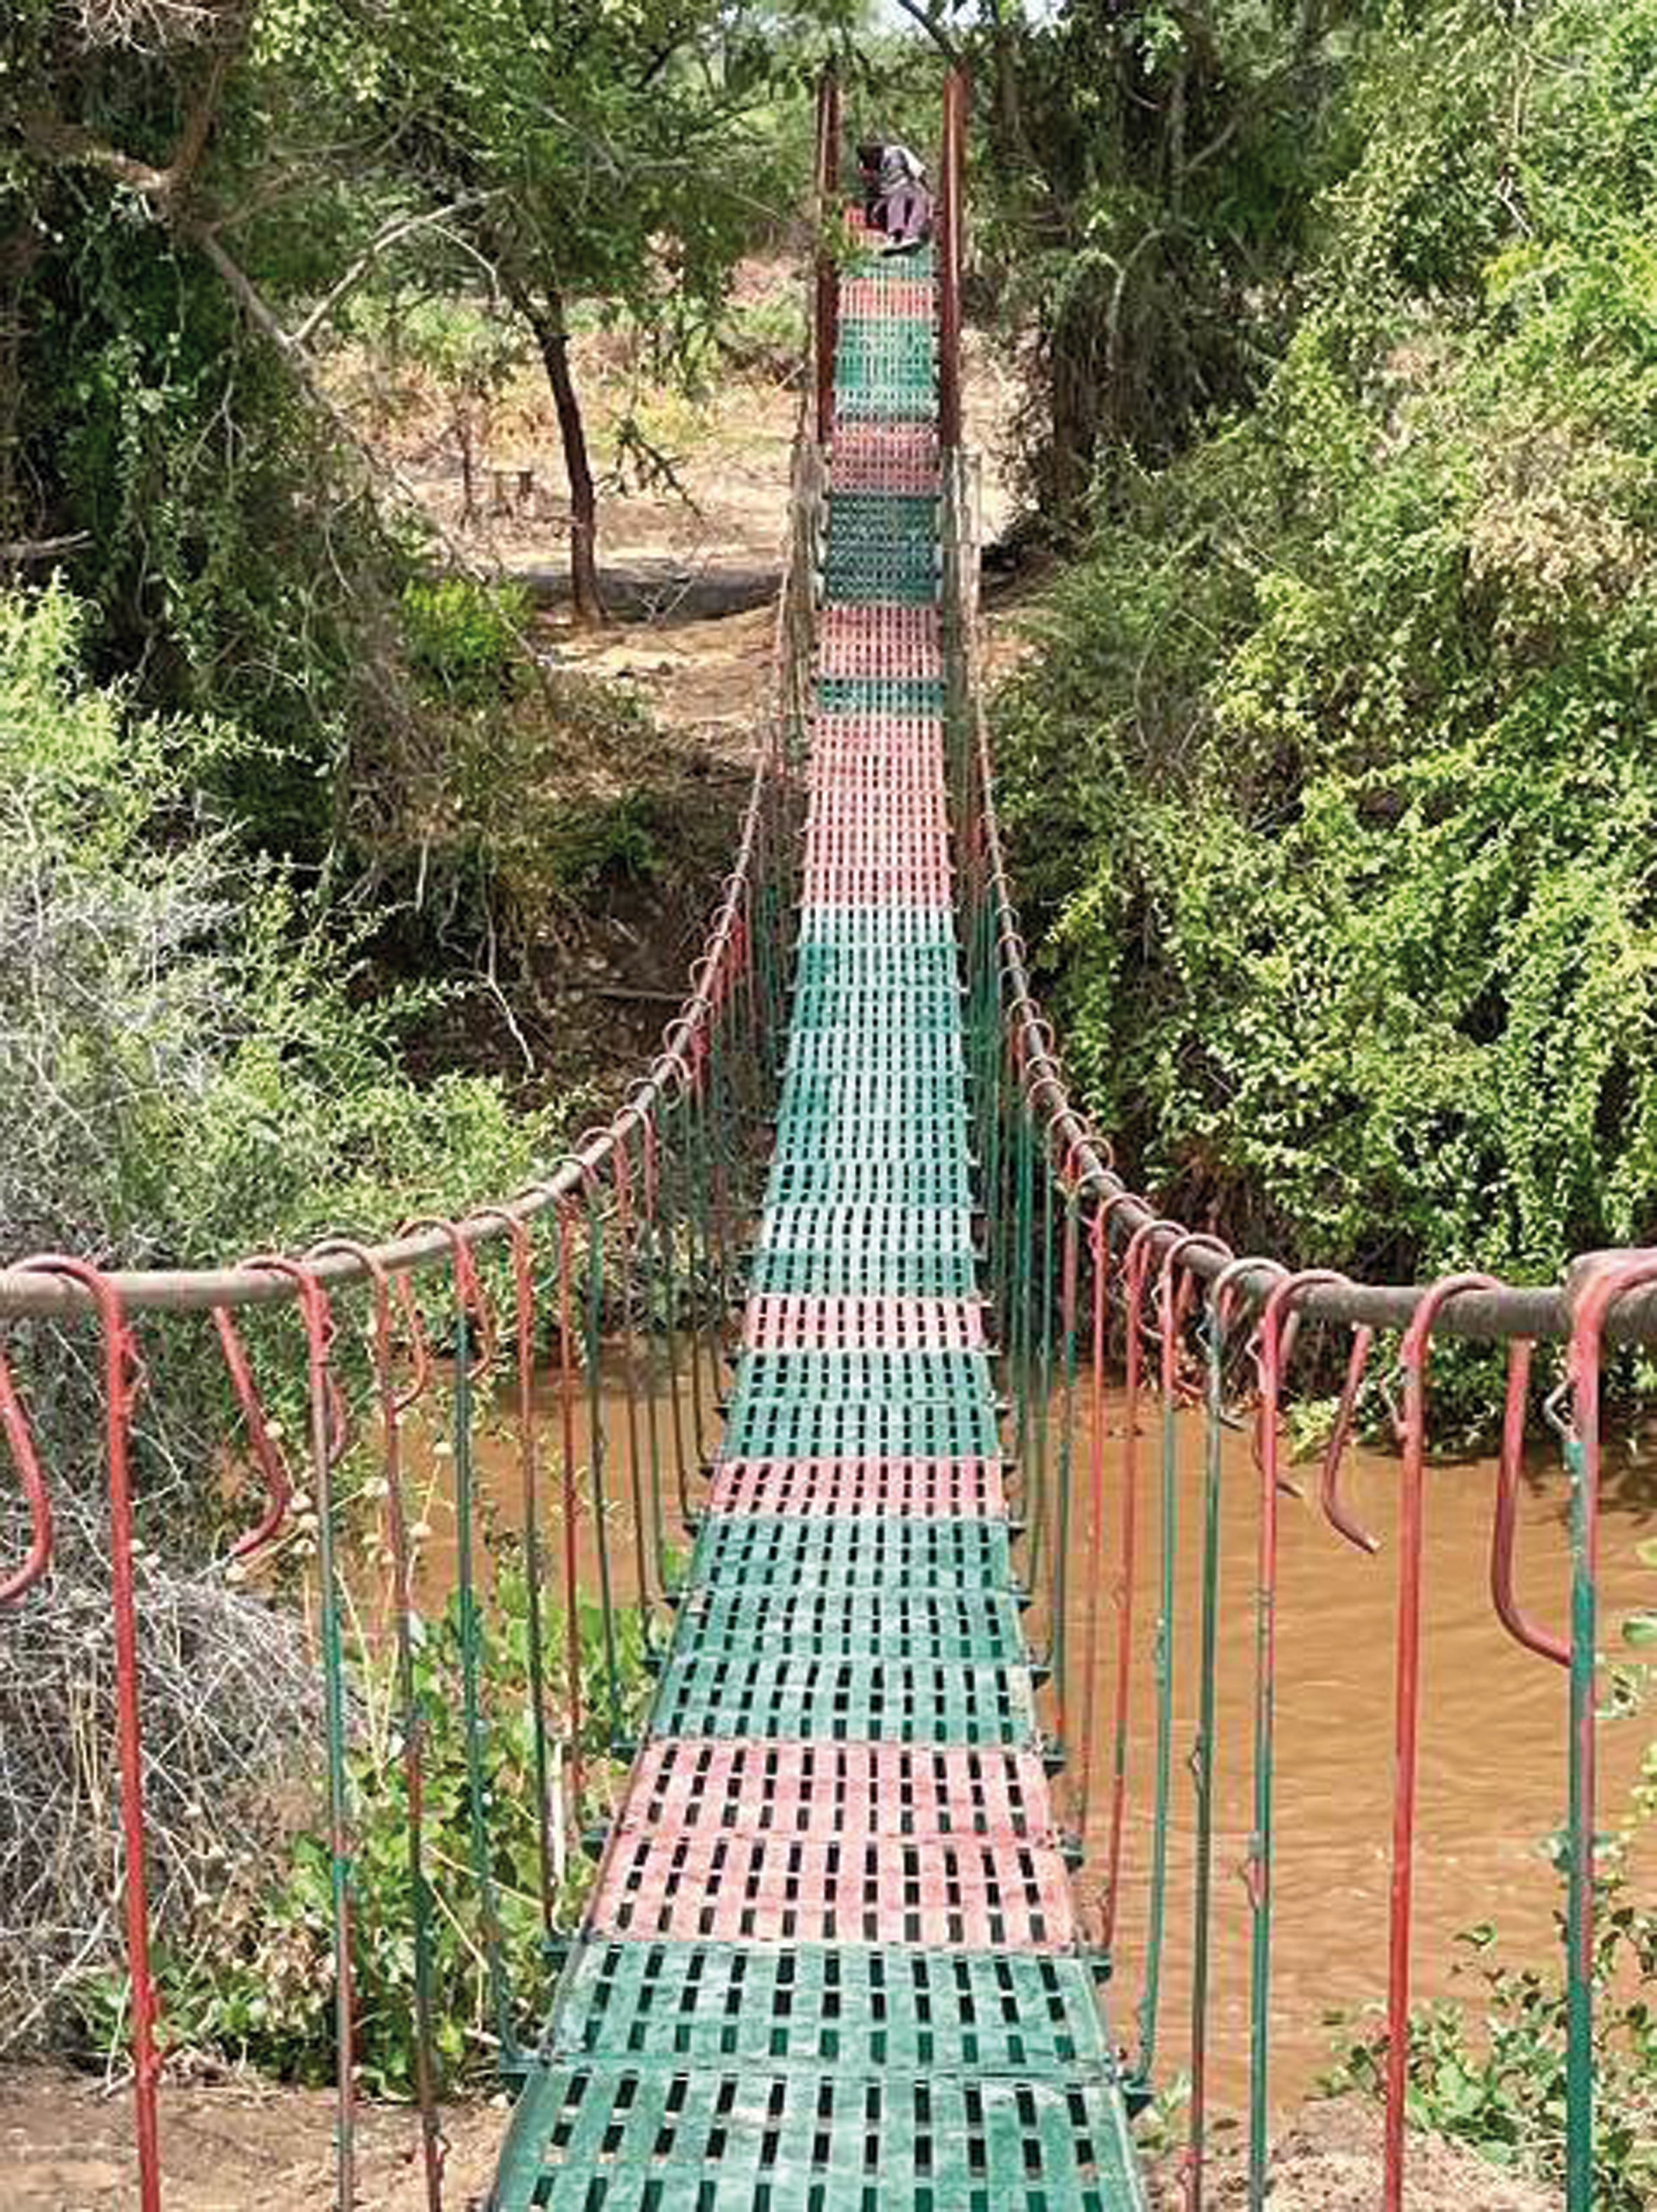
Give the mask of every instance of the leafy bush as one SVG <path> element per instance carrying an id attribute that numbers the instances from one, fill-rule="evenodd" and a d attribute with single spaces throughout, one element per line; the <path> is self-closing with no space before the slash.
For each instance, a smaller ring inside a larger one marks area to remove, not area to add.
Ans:
<path id="1" fill-rule="evenodd" d="M 527 603 L 522 592 L 507 586 L 494 591 L 462 576 L 413 579 L 404 587 L 402 604 L 410 654 L 414 667 L 428 683 L 461 705 L 483 705 L 510 696 L 521 670 L 521 653 L 516 636 L 526 620 Z"/>
<path id="2" fill-rule="evenodd" d="M 1111 464 L 1087 561 L 1059 585 L 1037 621 L 1041 647 L 998 702 L 1008 816 L 1078 1071 L 1106 1121 L 1125 1131 L 1159 1190 L 1290 1255 L 1396 1277 L 1472 1264 L 1545 1279 L 1576 1249 L 1640 1238 L 1657 1210 L 1657 778 L 1648 721 L 1657 665 L 1657 331 L 1648 238 L 1657 198 L 1657 8 L 1558 2 L 1514 24 L 1459 3 L 1386 16 L 1347 92 L 1366 158 L 1323 206 L 1326 241 L 1313 303 L 1260 404 L 1160 475 Z"/>
<path id="3" fill-rule="evenodd" d="M 14 1134 L 0 1169 L 0 1244 L 11 1251 L 55 1241 L 135 1264 L 203 1263 L 272 1239 L 297 1243 L 330 1226 L 379 1231 L 393 1213 L 447 1206 L 521 1179 L 555 1132 L 555 1117 L 517 1118 L 491 1081 L 449 1076 L 419 1088 L 398 1066 L 398 1034 L 432 1000 L 430 987 L 368 991 L 361 928 L 199 818 L 192 788 L 203 758 L 228 759 L 250 748 L 225 726 L 135 715 L 119 690 L 88 686 L 75 672 L 85 616 L 56 589 L 33 599 L 0 599 L 0 1027 L 12 1045 L 0 1058 L 0 1103 Z"/>

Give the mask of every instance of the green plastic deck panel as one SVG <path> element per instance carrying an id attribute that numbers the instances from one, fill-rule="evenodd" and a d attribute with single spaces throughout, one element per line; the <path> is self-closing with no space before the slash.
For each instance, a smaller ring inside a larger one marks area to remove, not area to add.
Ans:
<path id="1" fill-rule="evenodd" d="M 938 359 L 930 252 L 860 262 L 845 295 L 835 379 L 847 477 L 830 485 L 820 582 L 826 643 L 816 686 L 791 1033 L 782 1051 L 774 1151 L 725 1418 L 640 1749 L 501 2159 L 493 2212 L 1141 2212 L 1144 2205 L 1093 1965 L 1083 1953 L 1047 1775 L 1040 1665 L 1030 1651 L 979 1272 L 939 664 L 939 553 L 934 426 Z"/>
<path id="2" fill-rule="evenodd" d="M 819 710 L 824 714 L 850 715 L 873 714 L 893 716 L 942 716 L 944 704 L 944 688 L 941 679 L 895 677 L 878 678 L 827 677 L 817 679 L 816 694 Z"/>
<path id="3" fill-rule="evenodd" d="M 762 1652 L 831 1661 L 856 1656 L 1004 1666 L 1027 1660 L 1017 1601 L 1007 1591 L 903 1588 L 871 1592 L 821 1587 L 780 1599 L 768 1592 L 729 1583 L 696 1588 L 682 1600 L 682 1644 L 701 1653 Z"/>
<path id="4" fill-rule="evenodd" d="M 1050 2077 L 1109 2068 L 1089 1967 L 1082 1960 L 1008 1954 L 937 1954 L 917 1949 L 804 1947 L 786 1948 L 589 1942 L 574 1958 L 546 2035 L 546 2055 L 579 2062 L 601 2051 L 636 2062 L 720 2068 L 786 2063 L 871 2075 L 896 2065 L 928 2072 L 1031 2073 Z"/>
<path id="5" fill-rule="evenodd" d="M 929 1744 L 939 1741 L 972 1745 L 1034 1745 L 1040 1741 L 1029 1666 L 974 1664 L 962 1660 L 901 1659 L 881 1654 L 839 1658 L 766 1651 L 698 1652 L 669 1659 L 652 1711 L 651 1730 L 657 1736 L 815 1739 Z"/>
<path id="6" fill-rule="evenodd" d="M 885 2069 L 680 2068 L 621 2063 L 597 2056 L 586 2063 L 548 2064 L 519 2107 L 507 2157 L 515 2180 L 536 2168 L 530 2192 L 515 2201 L 561 2212 L 707 2212 L 741 2204 L 774 2212 L 885 2212 L 901 2205 L 923 2212 L 1110 2212 L 1138 2201 L 1120 2097 L 1102 2075 L 1051 2076 Z"/>
<path id="7" fill-rule="evenodd" d="M 732 1516 L 710 1517 L 698 1532 L 687 1576 L 687 1586 L 743 1583 L 775 1596 L 833 1585 L 843 1590 L 922 1589 L 1017 1591 L 1006 1523 L 954 1518 L 880 1518 L 831 1520 Z"/>

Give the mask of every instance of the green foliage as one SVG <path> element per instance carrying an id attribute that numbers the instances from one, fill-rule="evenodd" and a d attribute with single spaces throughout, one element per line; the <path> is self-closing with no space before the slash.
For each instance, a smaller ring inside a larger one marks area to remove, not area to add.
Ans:
<path id="1" fill-rule="evenodd" d="M 432 1001 L 430 988 L 370 990 L 361 928 L 321 909 L 294 880 L 196 820 L 191 791 L 205 762 L 238 758 L 246 743 L 225 726 L 135 714 L 121 690 L 85 684 L 74 666 L 86 613 L 60 590 L 0 602 L 0 1030 L 15 1043 L 0 1060 L 0 1106 L 13 1133 L 0 1168 L 0 1247 L 87 1249 L 135 1264 L 203 1264 L 271 1241 L 299 1245 L 326 1228 L 379 1232 L 402 1214 L 456 1204 L 521 1182 L 555 1134 L 555 1116 L 515 1117 L 493 1083 L 451 1075 L 420 1088 L 398 1065 L 400 1034 Z"/>
<path id="2" fill-rule="evenodd" d="M 1557 1968 L 1511 1967 L 1499 1958 L 1496 1930 L 1485 1924 L 1459 1938 L 1467 1958 L 1454 1970 L 1483 1984 L 1477 2021 L 1464 2002 L 1444 2002 L 1415 2010 L 1409 2029 L 1408 2109 L 1411 2124 L 1475 2148 L 1487 2160 L 1557 2183 L 1563 2181 L 1567 2007 L 1563 1979 Z M 1608 1854 L 1599 1884 L 1595 1938 L 1595 2203 L 1607 2212 L 1644 2212 L 1657 2191 L 1657 2020 L 1648 1992 L 1657 1978 L 1657 1914 L 1630 1872 L 1629 1856 L 1647 1845 L 1657 1811 L 1657 1743 L 1649 1748 L 1632 1828 Z M 1359 2039 L 1344 2045 L 1327 2087 L 1380 2095 L 1384 2083 L 1384 2043 Z"/>
<path id="3" fill-rule="evenodd" d="M 552 862 L 567 891 L 578 898 L 596 892 L 606 881 L 651 881 L 661 874 L 665 866 L 663 837 L 665 827 L 658 807 L 647 794 L 632 793 L 566 813 L 554 839 Z"/>
<path id="4" fill-rule="evenodd" d="M 1036 514 L 1048 529 L 1079 520 L 1093 475 L 1121 451 L 1157 464 L 1182 451 L 1217 410 L 1237 405 L 1258 388 L 1290 324 L 1313 197 L 1348 159 L 1332 100 L 1349 24 L 1363 0 L 1311 0 L 1291 9 L 1247 0 L 1175 0 L 1175 4 L 1120 6 L 1116 0 L 1075 0 L 1041 11 L 985 3 L 968 43 L 979 68 L 981 156 L 974 161 L 975 291 L 1022 355 L 1026 385 L 1016 441 Z"/>
<path id="5" fill-rule="evenodd" d="M 279 2080 L 317 2083 L 331 2080 L 334 2063 L 331 1864 L 325 1786 L 319 1773 L 305 1787 L 306 1811 L 297 1827 L 279 1826 L 268 1845 L 161 1953 L 157 1974 L 169 2048 L 252 2063 Z M 464 1620 L 458 1594 L 419 1632 L 416 1673 L 422 1751 L 424 1841 L 440 2084 L 448 2093 L 489 2081 L 500 2057 L 486 1960 L 486 1911 L 475 1870 L 464 1706 Z M 361 1654 L 356 1680 L 357 1737 L 348 1762 L 353 1823 L 353 1964 L 361 2085 L 370 2096 L 408 2098 L 415 2088 L 413 1891 L 410 1873 L 408 1796 L 392 1655 L 385 1650 Z M 509 1972 L 517 1977 L 543 1963 L 513 1990 L 517 2033 L 532 2034 L 545 1999 L 526 1579 L 516 1555 L 499 1559 L 479 1647 L 482 1763 L 494 1908 Z M 608 1756 L 610 1717 L 597 1613 L 583 1615 L 585 1752 L 590 1765 Z M 77 1993 L 84 2031 L 100 2056 L 121 2042 L 124 1987 L 102 1977 Z M 592 1875 L 577 1838 L 557 1838 L 567 1867 L 557 1905 L 560 1926 L 574 1923 Z M 636 1615 L 622 1615 L 617 1626 L 629 1723 L 644 1686 Z M 563 1628 L 556 1617 L 542 1617 L 547 1681 L 562 1681 Z M 561 1728 L 555 1695 L 549 1725 Z"/>
<path id="6" fill-rule="evenodd" d="M 523 672 L 517 637 L 527 617 L 527 596 L 516 588 L 489 589 L 462 576 L 412 579 L 402 594 L 404 625 L 411 662 L 417 673 L 441 695 L 463 706 L 481 706 L 511 696 Z"/>
<path id="7" fill-rule="evenodd" d="M 1042 647 L 999 704 L 1009 810 L 1078 1069 L 1108 1121 L 1126 1132 L 1159 1190 L 1290 1255 L 1399 1279 L 1468 1264 L 1546 1279 L 1577 1249 L 1641 1238 L 1657 1200 L 1657 787 L 1648 720 L 1657 666 L 1657 442 L 1648 231 L 1657 191 L 1649 152 L 1657 107 L 1651 0 L 1529 10 L 1520 30 L 1480 7 L 1389 11 L 1349 90 L 1366 158 L 1327 202 L 1314 301 L 1260 404 L 1161 474 L 1108 471 L 1089 554 L 1040 616 Z"/>

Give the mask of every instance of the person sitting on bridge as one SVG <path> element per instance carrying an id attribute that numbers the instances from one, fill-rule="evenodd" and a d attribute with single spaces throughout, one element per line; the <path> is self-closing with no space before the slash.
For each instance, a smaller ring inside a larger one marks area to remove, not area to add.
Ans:
<path id="1" fill-rule="evenodd" d="M 858 147 L 865 218 L 871 228 L 885 234 L 882 252 L 898 252 L 915 250 L 931 237 L 932 226 L 932 203 L 922 163 L 910 149 L 900 143 L 868 142 Z"/>

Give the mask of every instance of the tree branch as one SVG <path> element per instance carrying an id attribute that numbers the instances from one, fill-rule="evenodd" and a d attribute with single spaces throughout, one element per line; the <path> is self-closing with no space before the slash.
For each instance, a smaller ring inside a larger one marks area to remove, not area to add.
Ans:
<path id="1" fill-rule="evenodd" d="M 307 347 L 319 328 L 349 295 L 357 288 L 390 247 L 418 230 L 442 223 L 458 215 L 500 195 L 482 191 L 465 194 L 445 205 L 397 219 L 384 228 L 291 334 L 290 343 Z"/>
<path id="2" fill-rule="evenodd" d="M 0 542 L 0 562 L 21 565 L 39 562 L 76 550 L 91 543 L 91 533 L 85 530 L 45 539 Z"/>
<path id="3" fill-rule="evenodd" d="M 959 67 L 962 59 L 960 50 L 924 0 L 897 0 L 897 4 L 925 31 L 952 67 Z"/>

